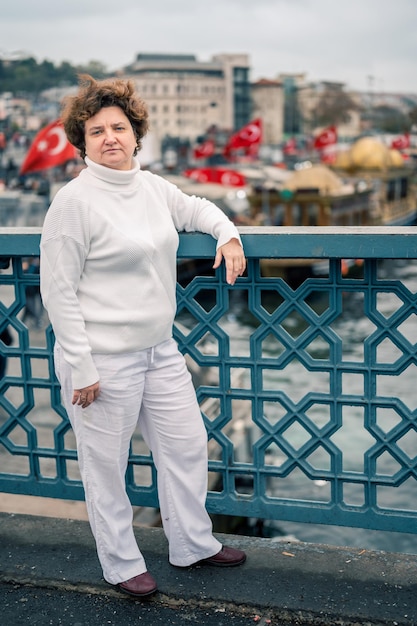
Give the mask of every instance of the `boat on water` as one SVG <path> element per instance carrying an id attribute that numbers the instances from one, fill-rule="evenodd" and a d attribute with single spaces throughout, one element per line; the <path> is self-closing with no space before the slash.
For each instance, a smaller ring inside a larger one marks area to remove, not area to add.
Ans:
<path id="1" fill-rule="evenodd" d="M 401 154 L 387 148 L 377 139 L 365 137 L 356 142 L 347 150 L 338 155 L 333 166 L 307 162 L 291 173 L 279 186 L 268 181 L 254 186 L 254 191 L 250 198 L 252 220 L 268 225 L 292 227 L 297 226 L 397 226 L 414 224 L 417 220 L 417 192 L 415 171 L 406 165 Z M 262 260 L 262 271 L 265 276 L 281 276 L 293 282 L 302 280 L 310 275 L 324 274 L 323 262 L 319 260 L 293 259 Z M 343 265 L 346 272 L 361 265 L 355 260 L 346 260 Z"/>
<path id="2" fill-rule="evenodd" d="M 363 137 L 355 142 L 349 149 L 338 154 L 333 167 L 333 171 L 351 179 L 363 181 L 374 188 L 372 200 L 374 204 L 373 220 L 372 224 L 376 225 L 397 226 L 405 226 L 415 224 L 417 220 L 417 174 L 411 165 L 408 165 L 403 156 L 398 150 L 389 149 L 375 137 Z"/>

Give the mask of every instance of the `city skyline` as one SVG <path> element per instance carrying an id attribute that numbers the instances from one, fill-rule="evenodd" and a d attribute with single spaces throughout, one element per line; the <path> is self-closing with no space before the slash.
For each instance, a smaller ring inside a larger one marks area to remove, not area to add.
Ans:
<path id="1" fill-rule="evenodd" d="M 213 54 L 230 53 L 246 53 L 250 57 L 252 82 L 262 78 L 274 79 L 279 73 L 305 73 L 308 81 L 341 81 L 349 88 L 363 91 L 417 93 L 417 78 L 413 62 L 417 55 L 417 41 L 414 30 L 416 11 L 415 0 L 352 0 L 348 3 L 337 3 L 332 0 L 245 0 L 212 0 L 209 4 L 192 0 L 179 0 L 174 4 L 168 0 L 156 0 L 146 5 L 137 0 L 126 0 L 119 6 L 111 0 L 74 0 L 70 3 L 52 3 L 48 0 L 16 0 L 2 8 L 2 19 L 0 23 L 0 54 L 7 56 L 22 50 L 40 62 L 46 59 L 59 65 L 63 60 L 79 66 L 94 60 L 103 63 L 110 72 L 130 64 L 139 52 L 193 53 L 202 61 L 209 60 Z"/>

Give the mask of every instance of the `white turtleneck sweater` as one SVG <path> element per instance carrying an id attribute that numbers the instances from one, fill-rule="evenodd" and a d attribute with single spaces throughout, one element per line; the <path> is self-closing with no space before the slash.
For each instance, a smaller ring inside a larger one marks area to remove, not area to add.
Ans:
<path id="1" fill-rule="evenodd" d="M 84 388 L 99 380 L 91 353 L 124 353 L 146 349 L 170 338 L 176 310 L 176 254 L 179 240 L 177 231 L 198 231 L 210 234 L 216 239 L 218 248 L 234 237 L 240 239 L 236 227 L 219 208 L 205 199 L 187 195 L 161 177 L 142 170 L 136 161 L 133 169 L 125 171 L 111 169 L 92 162 L 86 157 L 87 168 L 57 193 L 46 215 L 41 238 L 41 295 L 56 337 L 71 367 L 74 389 Z"/>

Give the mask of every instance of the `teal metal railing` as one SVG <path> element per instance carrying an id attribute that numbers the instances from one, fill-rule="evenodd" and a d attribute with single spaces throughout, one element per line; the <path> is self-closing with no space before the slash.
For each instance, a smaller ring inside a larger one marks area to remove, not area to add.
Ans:
<path id="1" fill-rule="evenodd" d="M 331 524 L 415 533 L 417 518 L 415 498 L 399 497 L 416 489 L 417 396 L 409 393 L 416 381 L 417 351 L 417 293 L 392 271 L 393 260 L 407 259 L 411 266 L 417 259 L 417 231 L 413 228 L 267 228 L 240 228 L 248 260 L 248 272 L 231 287 L 224 280 L 223 269 L 179 281 L 178 288 L 178 314 L 174 333 L 193 373 L 209 437 L 209 489 L 207 505 L 210 512 L 238 516 Z M 84 497 L 78 474 L 74 438 L 60 400 L 59 387 L 53 373 L 52 351 L 53 335 L 46 319 L 40 328 L 23 321 L 28 286 L 37 286 L 39 276 L 26 272 L 24 261 L 39 256 L 40 229 L 4 229 L 0 229 L 0 257 L 12 259 L 9 267 L 0 272 L 0 333 L 8 328 L 13 342 L 0 342 L 0 356 L 7 357 L 7 372 L 0 382 L 0 491 L 78 500 Z M 127 478 L 128 491 L 133 504 L 158 507 L 155 471 L 151 456 L 139 434 L 133 440 Z M 178 258 L 181 275 L 192 262 L 209 267 L 214 255 L 214 242 L 204 234 L 181 234 Z M 316 260 L 321 273 L 292 282 L 282 277 L 268 277 L 266 265 L 299 259 L 308 267 Z M 363 338 L 352 352 L 351 333 L 359 328 Z M 362 259 L 347 273 L 347 259 Z"/>

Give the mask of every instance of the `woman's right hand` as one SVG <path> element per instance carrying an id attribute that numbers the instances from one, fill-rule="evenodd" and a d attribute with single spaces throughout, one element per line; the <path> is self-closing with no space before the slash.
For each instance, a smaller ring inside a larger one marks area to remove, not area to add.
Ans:
<path id="1" fill-rule="evenodd" d="M 73 397 L 72 402 L 73 405 L 77 404 L 84 408 L 88 407 L 95 400 L 96 400 L 99 394 L 99 380 L 95 383 L 87 387 L 80 389 L 75 389 L 73 393 Z"/>

